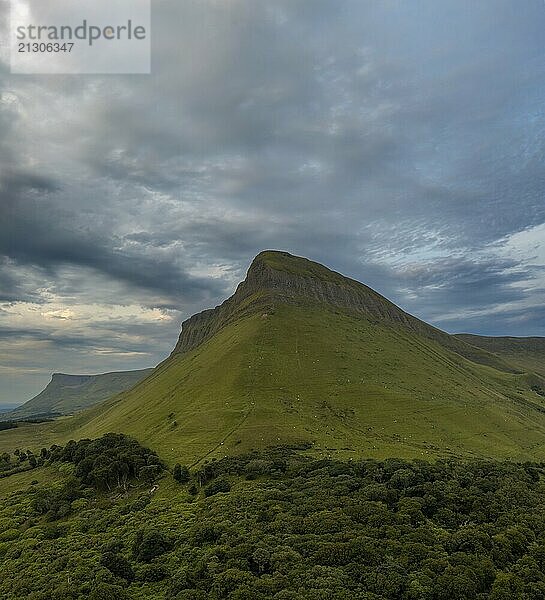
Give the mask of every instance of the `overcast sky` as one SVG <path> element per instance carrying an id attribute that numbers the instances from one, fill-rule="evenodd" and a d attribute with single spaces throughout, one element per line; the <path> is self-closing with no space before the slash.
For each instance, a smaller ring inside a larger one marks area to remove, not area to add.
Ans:
<path id="1" fill-rule="evenodd" d="M 545 3 L 541 0 L 306 0 L 153 0 L 152 74 L 127 76 L 11 76 L 6 62 L 0 64 L 0 403 L 24 401 L 41 390 L 53 372 L 90 373 L 152 366 L 165 357 L 175 344 L 181 321 L 197 311 L 215 305 L 232 292 L 255 253 L 270 247 L 309 257 L 372 286 L 410 312 L 450 332 L 466 331 L 494 335 L 545 335 Z"/>

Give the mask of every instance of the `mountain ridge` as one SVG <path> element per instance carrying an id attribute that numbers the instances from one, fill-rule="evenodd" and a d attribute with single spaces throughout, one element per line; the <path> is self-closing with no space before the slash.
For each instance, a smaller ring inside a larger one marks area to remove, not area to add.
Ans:
<path id="1" fill-rule="evenodd" d="M 502 357 L 502 358 L 523 369 L 532 370 L 545 378 L 545 337 L 533 336 L 484 336 L 473 334 L 463 334 L 454 335 L 465 342 Z"/>
<path id="2" fill-rule="evenodd" d="M 544 386 L 541 376 L 415 318 L 370 288 L 312 261 L 277 251 L 259 253 L 233 295 L 217 307 L 198 314 L 184 322 L 175 350 L 147 377 L 132 388 L 72 417 L 34 428 L 21 427 L 0 436 L 0 449 L 24 435 L 43 436 L 44 441 L 92 438 L 112 431 L 131 435 L 170 461 L 191 464 L 279 444 L 301 444 L 318 456 L 342 456 L 434 458 L 460 456 L 467 458 L 545 459 L 545 398 L 538 392 Z"/>
<path id="3" fill-rule="evenodd" d="M 52 414 L 63 415 L 82 410 L 107 399 L 112 396 L 128 389 L 150 374 L 154 369 L 143 369 L 128 371 L 115 371 L 97 374 L 69 374 L 57 372 L 53 373 L 49 382 L 41 392 L 23 404 L 2 416 L 11 419 Z"/>

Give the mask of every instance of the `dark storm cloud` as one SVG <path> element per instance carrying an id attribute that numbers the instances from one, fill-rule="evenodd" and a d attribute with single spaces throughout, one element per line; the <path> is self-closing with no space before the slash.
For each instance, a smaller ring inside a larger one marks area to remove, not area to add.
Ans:
<path id="1" fill-rule="evenodd" d="M 38 175 L 30 176 L 20 173 L 10 175 L 4 180 L 1 192 L 0 217 L 0 253 L 18 263 L 34 265 L 54 271 L 56 267 L 66 264 L 86 267 L 141 288 L 165 292 L 173 298 L 180 293 L 189 299 L 206 296 L 209 291 L 215 291 L 214 284 L 207 280 L 189 275 L 170 260 L 133 252 L 132 248 L 122 248 L 122 242 L 111 229 L 105 231 L 83 215 L 78 215 L 57 203 L 58 197 L 53 194 L 58 189 L 53 181 Z"/>
<path id="2" fill-rule="evenodd" d="M 101 333 L 98 341 L 86 311 L 85 326 L 65 319 L 66 332 L 53 326 L 17 328 L 12 320 L 25 320 L 24 307 L 1 315 L 10 339 L 52 344 L 56 361 L 66 359 L 71 343 L 92 350 L 102 346 L 125 353 L 132 343 L 138 352 L 152 346 L 150 360 L 159 361 L 175 338 L 181 317 L 216 303 L 233 290 L 254 255 L 264 248 L 278 248 L 314 258 L 374 287 L 411 312 L 450 330 L 470 329 L 485 333 L 544 333 L 542 301 L 545 257 L 533 250 L 545 217 L 543 162 L 545 138 L 544 4 L 539 0 L 436 1 L 280 0 L 274 2 L 191 0 L 159 0 L 153 4 L 153 60 L 151 76 L 101 77 L 15 77 L 0 67 L 0 249 L 0 297 L 3 302 L 44 305 L 43 313 L 99 304 L 117 309 L 128 304 L 166 311 L 170 320 L 145 322 L 143 315 L 103 320 L 104 311 L 94 320 Z M 146 367 L 119 356 L 115 365 Z M 37 358 L 45 370 L 67 370 Z"/>

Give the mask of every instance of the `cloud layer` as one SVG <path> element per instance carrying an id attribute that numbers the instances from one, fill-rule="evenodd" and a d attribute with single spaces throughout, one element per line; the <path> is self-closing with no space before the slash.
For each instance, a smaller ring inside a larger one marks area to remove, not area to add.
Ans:
<path id="1" fill-rule="evenodd" d="M 51 371 L 88 372 L 148 366 L 161 360 L 173 346 L 182 318 L 218 302 L 233 289 L 253 255 L 265 248 L 280 248 L 318 260 L 377 289 L 414 314 L 448 330 L 495 334 L 545 335 L 543 296 L 545 290 L 544 65 L 545 4 L 538 0 L 435 1 L 284 0 L 274 1 L 157 0 L 153 2 L 152 76 L 14 76 L 0 66 L 0 401 L 22 401 L 43 385 Z"/>

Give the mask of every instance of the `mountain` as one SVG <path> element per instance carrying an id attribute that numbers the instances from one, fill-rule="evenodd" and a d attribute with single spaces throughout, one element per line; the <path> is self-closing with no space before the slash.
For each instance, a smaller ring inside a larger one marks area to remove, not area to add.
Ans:
<path id="1" fill-rule="evenodd" d="M 53 414 L 70 414 L 101 402 L 115 395 L 132 387 L 151 373 L 154 369 L 146 369 L 133 371 L 116 372 L 94 375 L 73 375 L 58 373 L 54 373 L 48 385 L 36 396 L 14 410 L 3 416 L 11 419 Z"/>
<path id="2" fill-rule="evenodd" d="M 370 288 L 314 262 L 282 252 L 266 251 L 254 258 L 245 279 L 222 305 L 189 318 L 184 324 L 175 350 L 151 375 L 130 390 L 57 426 L 57 436 L 95 437 L 111 430 L 131 434 L 169 460 L 196 462 L 240 451 L 284 443 L 312 444 L 312 452 L 321 455 L 431 458 L 439 456 L 492 457 L 523 459 L 545 456 L 545 399 L 535 390 L 544 380 L 519 364 L 437 329 L 407 313 Z"/>
<path id="3" fill-rule="evenodd" d="M 544 450 L 545 400 L 534 388 L 544 381 L 533 369 L 441 331 L 408 314 L 366 286 L 309 261 L 276 251 L 257 255 L 245 279 L 222 305 L 186 320 L 173 354 L 135 387 L 85 411 L 53 423 L 24 424 L 0 433 L 0 451 L 11 450 L 0 466 L 0 521 L 2 525 L 0 596 L 7 598 L 293 598 L 458 599 L 543 598 L 545 526 Z M 71 439 L 95 438 L 108 431 L 126 432 L 159 453 L 159 457 L 133 440 L 115 434 L 53 448 L 44 466 L 26 451 L 13 456 L 14 448 L 35 450 Z M 513 458 L 518 462 L 465 460 L 474 457 Z M 179 461 L 193 468 L 162 471 L 163 459 L 170 468 Z M 429 460 L 351 460 L 398 456 Z"/>
<path id="4" fill-rule="evenodd" d="M 533 371 L 545 377 L 545 337 L 489 337 L 470 334 L 456 334 L 457 338 L 469 344 L 495 354 L 521 369 Z"/>

